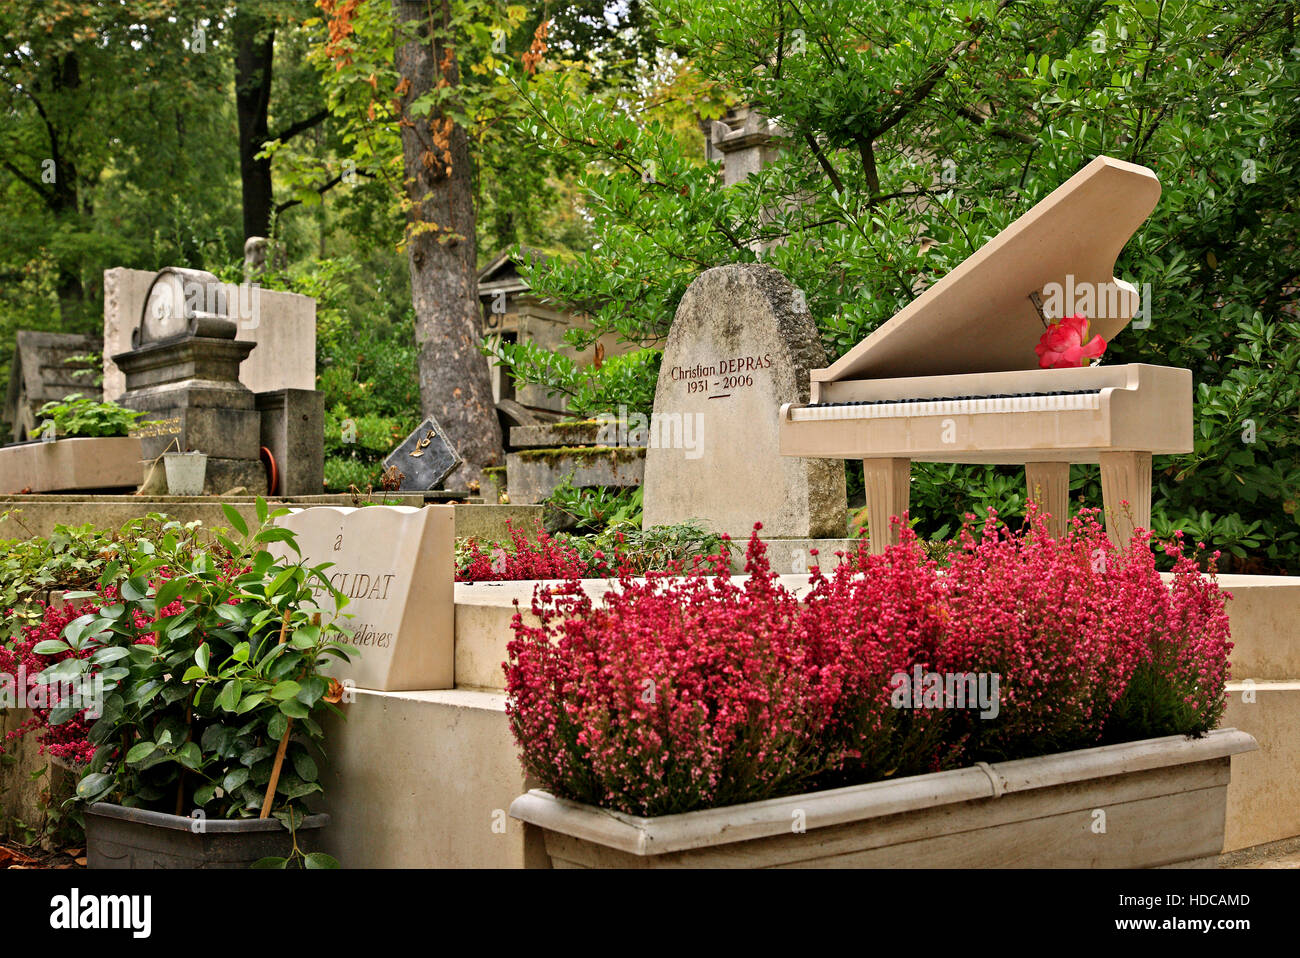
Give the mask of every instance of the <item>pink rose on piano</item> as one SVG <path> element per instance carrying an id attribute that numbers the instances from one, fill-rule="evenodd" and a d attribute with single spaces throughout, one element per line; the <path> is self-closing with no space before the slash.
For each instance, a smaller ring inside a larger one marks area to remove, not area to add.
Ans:
<path id="1" fill-rule="evenodd" d="M 1107 345 L 1100 335 L 1095 335 L 1090 341 L 1086 341 L 1088 330 L 1088 320 L 1085 316 L 1077 314 L 1062 319 L 1050 325 L 1044 333 L 1035 349 L 1041 368 L 1069 368 L 1087 365 L 1089 360 L 1102 356 Z"/>

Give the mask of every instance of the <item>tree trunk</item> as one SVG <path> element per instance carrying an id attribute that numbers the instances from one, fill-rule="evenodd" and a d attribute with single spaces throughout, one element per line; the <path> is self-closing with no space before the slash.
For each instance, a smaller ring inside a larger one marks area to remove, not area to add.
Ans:
<path id="1" fill-rule="evenodd" d="M 269 138 L 268 119 L 275 37 L 274 28 L 260 18 L 246 12 L 238 12 L 234 19 L 236 102 L 238 124 L 244 239 L 254 236 L 269 237 L 273 198 L 270 158 L 255 158 Z"/>
<path id="2" fill-rule="evenodd" d="M 399 74 L 410 84 L 401 100 L 402 114 L 400 120 L 407 198 L 409 202 L 408 253 L 419 356 L 419 380 L 423 411 L 436 417 L 455 445 L 466 464 L 448 479 L 449 485 L 481 480 L 483 468 L 502 462 L 501 432 L 492 396 L 488 361 L 479 348 L 483 333 L 477 286 L 474 203 L 468 140 L 465 130 L 435 109 L 426 116 L 410 116 L 409 106 L 443 80 L 453 88 L 460 82 L 454 51 L 438 37 L 429 37 L 429 11 L 445 25 L 449 16 L 448 0 L 432 6 L 424 0 L 392 0 L 397 22 L 421 21 L 418 39 L 399 45 L 395 59 Z"/>
<path id="3" fill-rule="evenodd" d="M 57 131 L 47 120 L 54 177 L 50 192 L 46 198 L 46 204 L 56 221 L 89 219 L 90 210 L 81 208 L 78 202 L 78 174 L 75 157 L 70 149 L 65 154 Z M 61 328 L 66 331 L 81 329 L 86 325 L 85 306 L 85 291 L 81 276 L 80 258 L 60 257 L 57 290 L 60 312 Z M 52 85 L 57 98 L 67 95 L 74 96 L 81 86 L 79 58 L 74 51 L 55 61 Z"/>

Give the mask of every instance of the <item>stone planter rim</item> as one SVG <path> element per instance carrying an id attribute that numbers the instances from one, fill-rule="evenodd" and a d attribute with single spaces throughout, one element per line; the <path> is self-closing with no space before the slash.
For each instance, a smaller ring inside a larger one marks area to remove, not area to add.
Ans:
<path id="1" fill-rule="evenodd" d="M 1257 741 L 1245 731 L 1219 728 L 1198 739 L 1178 735 L 1142 740 L 966 768 L 657 817 L 639 817 L 563 799 L 536 788 L 514 800 L 509 812 L 514 819 L 639 856 L 651 856 L 787 834 L 794 810 L 802 810 L 808 830 L 923 809 L 1124 774 L 1218 759 L 1258 749 Z"/>
<path id="2" fill-rule="evenodd" d="M 191 832 L 197 819 L 149 810 L 128 807 L 106 802 L 96 802 L 87 807 L 87 814 L 169 830 Z M 226 834 L 271 831 L 289 831 L 278 819 L 271 817 L 264 819 L 225 819 L 207 818 L 203 819 L 205 834 Z M 307 815 L 298 827 L 298 831 L 326 827 L 331 817 L 325 813 Z"/>

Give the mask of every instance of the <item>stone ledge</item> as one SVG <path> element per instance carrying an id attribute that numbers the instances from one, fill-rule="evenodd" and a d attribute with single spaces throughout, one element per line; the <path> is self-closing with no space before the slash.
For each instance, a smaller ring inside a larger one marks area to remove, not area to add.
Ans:
<path id="1" fill-rule="evenodd" d="M 67 496 L 0 497 L 0 513 L 10 510 L 17 512 L 18 516 L 0 520 L 0 539 L 50 535 L 56 525 L 78 526 L 89 522 L 101 528 L 116 530 L 131 519 L 155 512 L 165 513 L 180 521 L 201 520 L 206 527 L 230 527 L 221 508 L 222 503 L 231 504 L 249 524 L 256 522 L 255 497 L 217 497 Z M 541 520 L 542 506 L 485 505 L 477 503 L 456 503 L 456 533 L 459 538 L 472 535 L 487 541 L 509 539 L 507 520 L 530 534 Z M 268 500 L 269 508 L 316 506 L 353 506 L 349 495 L 320 495 Z M 424 496 L 398 495 L 387 497 L 403 505 L 424 506 Z"/>
<path id="2" fill-rule="evenodd" d="M 505 815 L 512 801 L 533 785 L 523 777 L 505 711 L 504 694 L 463 689 L 405 692 L 375 692 L 357 689 L 355 702 L 343 706 L 344 719 L 328 715 L 325 724 L 329 755 L 322 769 L 323 807 L 333 818 L 321 844 L 346 868 L 457 868 L 546 867 L 546 856 L 539 837 Z"/>
<path id="3" fill-rule="evenodd" d="M 1243 702 L 1243 695 L 1250 687 L 1244 682 L 1230 681 L 1227 686 L 1228 704 L 1220 726 L 1238 728 L 1253 735 L 1259 744 L 1258 752 L 1232 757 L 1232 778 L 1228 789 L 1224 853 L 1300 836 L 1300 685 L 1299 681 L 1262 681 L 1253 683 L 1254 703 Z"/>
<path id="4" fill-rule="evenodd" d="M 1255 576 L 1230 574 L 1217 577 L 1220 587 L 1234 595 L 1227 605 L 1234 645 L 1232 656 L 1232 677 L 1237 680 L 1245 679 L 1286 681 L 1300 679 L 1300 576 Z"/>

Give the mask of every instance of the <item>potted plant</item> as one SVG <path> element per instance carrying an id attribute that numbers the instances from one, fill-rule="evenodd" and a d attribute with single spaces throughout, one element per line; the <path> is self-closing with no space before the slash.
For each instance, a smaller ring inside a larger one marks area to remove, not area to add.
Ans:
<path id="1" fill-rule="evenodd" d="M 142 475 L 140 439 L 129 434 L 135 427 L 151 424 L 138 421 L 145 414 L 108 402 L 99 402 L 74 393 L 59 402 L 46 403 L 37 411 L 42 423 L 35 440 L 0 449 L 0 491 L 7 493 L 133 488 L 139 485 Z"/>
<path id="2" fill-rule="evenodd" d="M 328 816 L 311 814 L 309 799 L 321 790 L 317 771 L 324 740 L 319 718 L 341 698 L 341 687 L 320 672 L 332 656 L 347 659 L 350 647 L 336 615 L 323 622 L 316 596 L 329 597 L 336 611 L 347 601 L 316 568 L 276 559 L 262 547 L 274 541 L 293 543 L 293 533 L 270 523 L 284 511 L 271 514 L 260 498 L 256 507 L 260 526 L 251 532 L 235 509 L 224 507 L 238 542 L 219 534 L 200 539 L 196 527 L 157 519 L 142 521 L 132 547 L 109 561 L 95 589 L 65 593 L 65 604 L 40 627 L 29 652 L 49 663 L 33 680 L 51 688 L 45 721 L 52 734 L 83 742 L 77 796 L 83 803 L 90 867 L 237 867 L 243 865 L 328 867 L 330 857 L 307 849 L 306 835 L 326 826 Z"/>
<path id="3" fill-rule="evenodd" d="M 1018 534 L 992 520 L 980 530 L 966 528 L 943 569 L 907 530 L 885 554 L 848 556 L 829 578 L 814 570 L 808 593 L 796 598 L 771 572 L 757 534 L 750 541 L 743 585 L 732 579 L 721 559 L 707 572 L 624 580 L 596 606 L 577 583 L 538 591 L 534 599 L 535 626 L 516 616 L 507 666 L 508 713 L 526 774 L 543 785 L 513 802 L 511 815 L 542 830 L 553 864 L 592 867 L 851 865 L 876 867 L 1151 866 L 1204 861 L 1221 852 L 1231 755 L 1257 747 L 1245 732 L 1214 728 L 1223 710 L 1229 643 L 1223 594 L 1173 542 L 1167 548 L 1175 573 L 1166 587 L 1146 532 L 1118 551 L 1092 516 L 1084 514 L 1063 537 L 1052 538 L 1039 516 Z"/>

